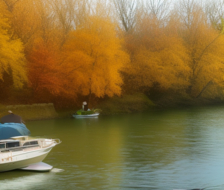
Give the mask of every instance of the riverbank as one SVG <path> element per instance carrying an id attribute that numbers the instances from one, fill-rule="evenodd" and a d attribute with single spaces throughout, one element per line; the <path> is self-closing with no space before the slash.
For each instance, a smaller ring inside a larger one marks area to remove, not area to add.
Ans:
<path id="1" fill-rule="evenodd" d="M 8 106 L 2 105 L 0 107 L 0 117 L 1 117 L 8 114 L 8 110 L 10 110 L 14 113 L 21 116 L 22 117 L 24 121 L 33 120 L 48 119 L 55 118 L 59 117 L 59 115 L 55 110 L 53 103 L 49 103 L 47 104 L 41 104 L 23 105 L 6 105 Z"/>
<path id="2" fill-rule="evenodd" d="M 205 99 L 193 99 L 189 97 L 179 96 L 168 96 L 151 101 L 147 96 L 141 93 L 137 93 L 130 95 L 124 95 L 120 97 L 116 97 L 110 98 L 105 99 L 99 103 L 98 103 L 96 108 L 102 109 L 101 115 L 115 115 L 131 113 L 142 112 L 152 109 L 157 108 L 163 108 L 186 107 L 191 107 L 207 105 L 212 105 L 223 104 L 223 101 L 217 100 L 217 101 Z M 4 115 L 8 114 L 8 110 L 12 111 L 16 114 L 21 116 L 24 121 L 35 120 L 51 119 L 58 118 L 68 118 L 72 116 L 79 108 L 75 108 L 67 110 L 56 110 L 53 103 L 42 103 L 44 104 L 21 105 L 0 105 L 0 117 L 4 116 Z"/>
<path id="3" fill-rule="evenodd" d="M 115 115 L 131 113 L 139 112 L 143 112 L 152 108 L 155 108 L 156 106 L 147 96 L 141 93 L 135 93 L 137 94 L 128 95 L 124 95 L 120 97 L 116 97 L 110 98 L 105 99 L 99 103 L 98 102 L 97 106 L 93 108 L 101 110 L 101 115 Z M 57 110 L 57 118 L 65 118 L 72 117 L 72 114 L 76 113 L 76 111 L 80 109 L 80 107 L 78 108 L 63 110 Z"/>
<path id="4" fill-rule="evenodd" d="M 156 105 L 145 95 L 141 93 L 135 93 L 137 94 L 128 95 L 124 95 L 120 97 L 117 97 L 109 98 L 101 102 L 98 106 L 102 111 L 103 109 L 102 114 L 105 115 L 110 115 L 121 114 L 138 112 L 142 112 L 148 110 L 148 109 L 156 107 Z"/>
<path id="5" fill-rule="evenodd" d="M 131 95 L 125 95 L 121 97 L 115 97 L 106 99 L 98 104 L 96 108 L 98 108 L 102 110 L 101 115 L 112 115 L 129 113 L 138 112 L 142 112 L 147 110 L 153 107 L 155 107 L 155 104 L 151 101 L 149 99 L 146 95 L 142 94 L 135 94 Z M 72 117 L 72 113 L 73 114 L 80 108 L 75 108 L 71 110 L 55 110 L 54 104 L 52 103 L 44 104 L 43 102 L 43 104 L 21 105 L 0 105 L 0 117 L 4 116 L 4 115 L 8 114 L 8 110 L 10 110 L 14 113 L 21 116 L 22 117 L 24 121 L 33 120 L 51 119 L 56 118 L 65 118 Z"/>
<path id="6" fill-rule="evenodd" d="M 211 99 L 203 97 L 198 98 L 194 98 L 190 96 L 187 94 L 176 94 L 172 93 L 168 94 L 169 93 L 162 95 L 158 96 L 155 98 L 151 98 L 155 105 L 160 108 L 165 108 L 190 107 L 206 106 L 219 105 L 224 105 L 224 100 L 223 100 L 219 98 L 215 98 Z"/>

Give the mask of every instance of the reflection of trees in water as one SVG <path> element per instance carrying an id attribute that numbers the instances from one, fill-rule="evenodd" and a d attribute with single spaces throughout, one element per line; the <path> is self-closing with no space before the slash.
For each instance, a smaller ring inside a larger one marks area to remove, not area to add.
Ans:
<path id="1" fill-rule="evenodd" d="M 187 123 L 190 118 L 188 110 L 169 110 L 165 111 L 159 111 L 156 113 L 149 113 L 148 118 L 139 118 L 139 126 L 129 125 L 133 127 L 128 130 L 132 130 L 132 134 L 129 138 L 129 142 L 125 146 L 124 150 L 128 156 L 125 157 L 125 160 L 131 165 L 135 165 L 139 168 L 139 165 L 149 165 L 150 168 L 163 166 L 179 160 L 180 158 L 187 157 L 192 153 L 192 146 L 199 146 L 196 141 L 194 142 L 191 137 L 192 135 L 196 138 L 199 138 L 201 130 L 197 130 L 195 134 L 192 134 L 192 125 Z"/>

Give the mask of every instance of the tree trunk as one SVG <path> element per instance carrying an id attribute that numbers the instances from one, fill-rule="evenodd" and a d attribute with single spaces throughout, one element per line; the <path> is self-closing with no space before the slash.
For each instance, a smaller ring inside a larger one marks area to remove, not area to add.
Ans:
<path id="1" fill-rule="evenodd" d="M 196 97 L 197 98 L 199 98 L 206 88 L 211 84 L 212 84 L 212 80 L 210 80 L 203 88 L 200 92 Z"/>

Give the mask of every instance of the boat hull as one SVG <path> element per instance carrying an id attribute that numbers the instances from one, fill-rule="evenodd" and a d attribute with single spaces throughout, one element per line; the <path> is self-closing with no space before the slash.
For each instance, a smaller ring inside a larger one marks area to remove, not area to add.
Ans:
<path id="1" fill-rule="evenodd" d="M 23 153 L 18 152 L 14 153 L 3 153 L 0 158 L 0 172 L 3 172 L 18 169 L 23 168 L 35 163 L 42 162 L 54 146 L 50 146 L 52 147 L 44 148 L 37 150 L 26 152 L 25 153 L 21 151 Z"/>
<path id="2" fill-rule="evenodd" d="M 99 113 L 94 113 L 96 114 L 82 115 L 78 115 L 74 114 L 73 117 L 78 118 L 94 118 L 99 116 Z"/>
<path id="3" fill-rule="evenodd" d="M 24 168 L 20 168 L 20 170 L 37 171 L 45 172 L 48 171 L 49 171 L 54 167 L 43 162 L 37 162 L 39 163 L 29 165 L 29 166 Z"/>

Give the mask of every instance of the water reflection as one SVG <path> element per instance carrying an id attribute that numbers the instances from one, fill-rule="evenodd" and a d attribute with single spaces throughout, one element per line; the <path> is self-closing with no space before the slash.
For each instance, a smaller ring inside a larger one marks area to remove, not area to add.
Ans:
<path id="1" fill-rule="evenodd" d="M 53 173 L 37 173 L 21 172 L 17 172 L 13 171 L 10 173 L 15 173 L 19 176 L 11 176 L 8 180 L 7 178 L 2 176 L 4 174 L 1 174 L 1 181 L 0 179 L 1 190 L 12 190 L 19 189 L 28 190 L 37 188 L 37 187 L 41 189 L 42 188 L 44 189 L 49 182 L 53 183 L 54 176 Z M 5 172 L 4 175 L 6 174 L 7 177 L 8 172 L 7 173 L 7 174 Z"/>

